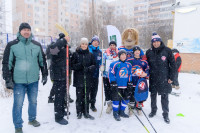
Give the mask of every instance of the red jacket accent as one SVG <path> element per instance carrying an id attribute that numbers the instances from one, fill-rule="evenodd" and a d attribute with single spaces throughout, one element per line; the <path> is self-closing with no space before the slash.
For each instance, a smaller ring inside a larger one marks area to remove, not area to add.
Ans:
<path id="1" fill-rule="evenodd" d="M 175 56 L 175 63 L 177 59 L 179 57 L 180 57 L 179 53 L 177 53 L 173 56 Z M 178 72 L 180 72 L 182 63 L 182 61 L 178 69 Z"/>

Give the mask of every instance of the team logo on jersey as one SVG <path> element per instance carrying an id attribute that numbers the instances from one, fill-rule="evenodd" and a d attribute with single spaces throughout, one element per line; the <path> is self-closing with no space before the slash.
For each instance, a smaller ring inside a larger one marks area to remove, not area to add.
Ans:
<path id="1" fill-rule="evenodd" d="M 140 82 L 138 86 L 140 90 L 144 90 L 145 88 L 145 82 L 141 81 L 143 82 Z"/>
<path id="2" fill-rule="evenodd" d="M 124 67 L 120 69 L 119 74 L 120 78 L 127 78 L 128 76 L 128 71 L 126 67 Z"/>
<path id="3" fill-rule="evenodd" d="M 160 58 L 164 61 L 167 59 L 165 58 L 167 57 L 163 56 Z"/>
<path id="4" fill-rule="evenodd" d="M 145 65 L 143 61 L 142 63 L 143 67 Z"/>

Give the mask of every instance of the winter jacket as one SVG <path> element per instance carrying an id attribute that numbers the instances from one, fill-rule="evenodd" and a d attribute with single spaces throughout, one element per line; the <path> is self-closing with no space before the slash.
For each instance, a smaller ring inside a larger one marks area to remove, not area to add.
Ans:
<path id="1" fill-rule="evenodd" d="M 66 80 L 66 49 L 67 41 L 63 38 L 59 39 L 54 43 L 55 44 L 50 45 L 50 54 L 52 55 L 51 60 L 52 58 L 50 69 L 51 76 L 51 80 L 62 81 Z M 69 72 L 71 68 L 71 53 L 69 49 Z"/>
<path id="2" fill-rule="evenodd" d="M 27 39 L 23 37 L 20 33 L 17 33 L 17 39 L 14 40 L 8 43 L 5 49 L 2 63 L 3 65 L 2 72 L 3 70 L 3 79 L 7 81 L 13 79 L 14 83 L 24 83 L 29 84 L 35 82 L 39 80 L 39 71 L 41 68 L 42 74 L 42 76 L 46 76 L 48 75 L 47 66 L 46 62 L 45 55 L 42 49 L 41 44 L 33 40 L 32 39 L 32 35 L 28 38 Z"/>
<path id="3" fill-rule="evenodd" d="M 114 81 L 117 83 L 119 89 L 120 88 L 125 88 L 123 89 L 127 88 L 127 84 L 128 82 L 132 82 L 131 70 L 132 66 L 129 62 L 125 61 L 123 62 L 119 60 L 117 61 L 116 61 L 112 63 L 111 63 L 109 71 L 109 79 L 110 83 Z"/>
<path id="4" fill-rule="evenodd" d="M 134 68 L 134 67 L 138 66 L 140 70 L 141 68 L 146 74 L 147 72 L 147 77 L 146 78 L 150 77 L 149 76 L 149 66 L 147 61 L 143 60 L 140 58 L 130 58 L 126 60 L 128 61 L 126 62 L 130 62 L 132 66 L 132 68 L 133 70 Z M 138 81 L 140 78 L 141 77 L 138 77 L 135 73 L 134 75 L 133 71 L 132 69 L 132 77 L 133 86 L 135 87 L 137 85 Z"/>
<path id="5" fill-rule="evenodd" d="M 126 46 L 121 46 L 117 49 L 119 50 L 123 49 L 124 50 L 127 52 L 127 58 L 133 58 L 134 56 L 133 49 L 128 49 L 124 47 Z M 139 51 L 141 52 L 140 54 L 141 58 L 144 54 L 143 50 Z"/>
<path id="6" fill-rule="evenodd" d="M 172 49 L 173 55 L 174 53 L 176 67 L 176 72 L 180 72 L 182 64 L 182 62 L 181 58 L 179 54 L 179 51 L 176 49 Z"/>
<path id="7" fill-rule="evenodd" d="M 102 52 L 99 48 L 99 46 L 97 47 L 92 46 L 94 45 L 89 45 L 88 47 L 90 52 L 94 55 L 95 61 L 96 61 L 95 70 L 93 74 L 94 79 L 95 78 L 98 78 L 99 76 L 99 70 L 100 66 L 102 63 Z"/>
<path id="8" fill-rule="evenodd" d="M 74 71 L 74 75 L 73 86 L 76 87 L 85 87 L 85 81 L 87 87 L 91 87 L 93 80 L 93 72 L 94 74 L 96 62 L 94 57 L 92 53 L 89 52 L 89 50 L 82 50 L 82 49 L 78 47 L 76 51 L 76 52 L 73 53 L 72 58 L 72 68 Z M 84 74 L 85 74 L 85 75 L 86 77 L 86 82 L 84 79 Z M 85 72 L 85 73 L 84 72 L 84 69 L 88 70 L 86 71 Z"/>
<path id="9" fill-rule="evenodd" d="M 118 55 L 118 50 L 117 49 L 115 50 L 111 50 L 109 47 L 103 54 L 103 64 L 104 66 L 103 77 L 107 77 L 108 78 L 109 67 L 112 62 L 119 60 Z"/>
<path id="10" fill-rule="evenodd" d="M 172 89 L 171 84 L 167 83 L 170 78 L 173 82 L 174 78 L 175 72 L 175 60 L 173 55 L 171 49 L 165 46 L 163 42 L 162 41 L 160 47 L 156 48 L 155 49 L 152 44 L 152 47 L 146 53 L 147 60 L 149 64 L 150 71 L 149 84 L 149 91 L 153 93 L 158 92 L 159 96 L 161 94 L 171 93 Z"/>

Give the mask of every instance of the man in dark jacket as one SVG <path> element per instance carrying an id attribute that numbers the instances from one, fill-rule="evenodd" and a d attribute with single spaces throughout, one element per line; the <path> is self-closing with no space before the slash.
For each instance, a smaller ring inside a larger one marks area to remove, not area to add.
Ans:
<path id="1" fill-rule="evenodd" d="M 50 47 L 50 52 L 52 56 L 51 68 L 52 74 L 51 78 L 53 81 L 53 86 L 55 97 L 54 105 L 55 117 L 55 121 L 60 124 L 63 125 L 67 125 L 68 123 L 68 121 L 64 119 L 65 109 L 64 104 L 65 104 L 66 86 L 66 45 L 67 45 L 69 41 L 69 37 L 64 35 L 65 34 L 59 34 L 60 38 L 53 44 Z"/>
<path id="2" fill-rule="evenodd" d="M 98 89 L 99 77 L 99 70 L 100 66 L 102 63 L 102 52 L 99 47 L 100 41 L 98 37 L 99 36 L 94 36 L 91 41 L 91 45 L 89 45 L 89 50 L 94 56 L 96 63 L 96 67 L 93 75 L 93 79 L 90 95 L 90 99 L 91 107 L 90 107 L 93 112 L 96 112 L 97 110 L 95 106 L 97 93 Z"/>
<path id="3" fill-rule="evenodd" d="M 149 89 L 151 93 L 151 112 L 149 115 L 150 118 L 155 116 L 157 111 L 157 107 L 156 103 L 157 99 L 157 92 L 159 96 L 160 94 L 161 96 L 161 101 L 163 113 L 163 117 L 165 122 L 169 124 L 170 122 L 168 115 L 169 109 L 168 103 L 169 104 L 168 98 L 168 94 L 171 93 L 172 89 L 171 84 L 172 83 L 174 79 L 175 67 L 175 60 L 173 55 L 171 49 L 165 46 L 160 37 L 157 33 L 153 33 L 152 39 L 151 42 L 151 48 L 146 52 L 147 60 L 149 64 L 150 70 L 150 74 L 149 85 L 150 83 Z"/>
<path id="4" fill-rule="evenodd" d="M 175 72 L 175 76 L 173 84 L 172 82 L 172 87 L 178 90 L 180 88 L 179 85 L 178 76 L 181 69 L 182 61 L 180 54 L 179 56 L 179 51 L 176 49 L 172 49 L 172 53 L 174 54 L 176 67 Z"/>
<path id="5" fill-rule="evenodd" d="M 34 126 L 35 127 L 40 126 L 40 123 L 36 120 L 37 104 L 38 86 L 39 74 L 39 70 L 41 70 L 42 74 L 42 81 L 43 85 L 45 85 L 47 81 L 48 72 L 47 70 L 47 66 L 46 62 L 45 55 L 42 49 L 41 44 L 33 40 L 32 39 L 31 26 L 27 23 L 21 23 L 20 28 L 19 26 L 19 31 L 17 34 L 17 39 L 14 40 L 8 43 L 5 49 L 2 63 L 3 65 L 2 72 L 3 70 L 3 78 L 6 82 L 6 87 L 9 89 L 13 89 L 14 100 L 13 107 L 13 122 L 15 126 L 15 133 L 23 133 L 22 128 L 23 124 L 22 115 L 22 109 L 25 96 L 25 93 L 27 93 L 29 104 L 28 112 L 29 116 L 29 124 Z"/>

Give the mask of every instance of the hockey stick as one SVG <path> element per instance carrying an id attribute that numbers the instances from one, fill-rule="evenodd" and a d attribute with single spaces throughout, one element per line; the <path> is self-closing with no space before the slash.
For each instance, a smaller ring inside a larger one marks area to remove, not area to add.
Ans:
<path id="1" fill-rule="evenodd" d="M 103 101 L 103 71 L 102 73 L 102 109 L 101 110 L 100 117 L 102 116 L 103 108 L 103 104 L 104 106 Z M 103 65 L 103 39 L 102 42 L 102 64 L 100 65 Z"/>
<path id="2" fill-rule="evenodd" d="M 139 121 L 143 126 L 148 133 L 151 133 L 149 131 L 143 123 L 135 113 L 133 110 L 133 113 Z M 118 94 L 126 104 L 129 105 L 129 102 L 128 104 L 119 92 L 118 93 Z M 131 106 L 128 106 L 130 110 L 131 109 L 132 111 Z"/>
<path id="3" fill-rule="evenodd" d="M 57 23 L 55 25 L 57 29 L 58 29 L 66 35 L 64 36 L 68 36 L 69 35 L 68 32 L 63 28 L 65 27 L 63 27 Z"/>

